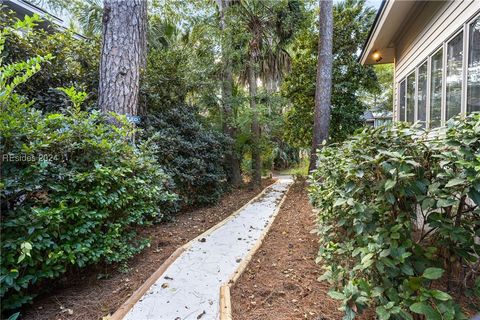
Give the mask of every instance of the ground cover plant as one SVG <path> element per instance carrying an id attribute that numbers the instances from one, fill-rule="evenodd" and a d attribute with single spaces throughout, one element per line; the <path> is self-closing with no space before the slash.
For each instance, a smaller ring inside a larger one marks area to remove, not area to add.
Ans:
<path id="1" fill-rule="evenodd" d="M 320 237 L 320 248 L 318 258 L 326 270 L 320 280 L 327 280 L 335 286 L 329 295 L 342 301 L 346 319 L 353 319 L 367 307 L 375 307 L 378 319 L 465 319 L 466 317 L 452 296 L 456 294 L 480 295 L 479 261 L 480 211 L 480 114 L 472 114 L 463 119 L 458 119 L 434 134 L 401 124 L 391 128 L 367 128 L 341 144 L 326 146 L 319 152 L 318 168 L 311 177 L 310 197 L 318 211 L 318 233 Z"/>

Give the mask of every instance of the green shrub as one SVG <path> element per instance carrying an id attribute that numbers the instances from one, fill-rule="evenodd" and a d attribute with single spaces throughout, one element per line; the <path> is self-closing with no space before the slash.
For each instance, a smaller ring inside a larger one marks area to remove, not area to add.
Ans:
<path id="1" fill-rule="evenodd" d="M 60 87 L 75 87 L 89 93 L 86 102 L 87 107 L 94 104 L 97 98 L 97 94 L 99 71 L 100 39 L 80 39 L 72 31 L 68 30 L 57 32 L 46 31 L 39 25 L 44 22 L 37 16 L 27 17 L 31 22 L 28 27 L 20 32 L 11 32 L 5 35 L 5 49 L 2 53 L 4 63 L 8 64 L 26 60 L 39 56 L 45 56 L 50 53 L 54 58 L 43 64 L 41 69 L 31 77 L 27 84 L 22 84 L 17 87 L 17 92 L 29 100 L 35 100 L 33 107 L 44 111 L 57 112 L 68 106 L 68 99 L 55 88 Z M 0 30 L 14 25 L 16 19 L 13 12 L 2 9 L 0 13 Z"/>
<path id="2" fill-rule="evenodd" d="M 286 143 L 282 141 L 277 141 L 273 149 L 274 159 L 274 168 L 277 170 L 287 169 L 295 166 L 299 166 L 301 161 L 299 157 L 299 148 L 293 147 Z"/>
<path id="3" fill-rule="evenodd" d="M 30 301 L 43 280 L 57 278 L 66 271 L 101 262 L 113 263 L 127 259 L 147 245 L 147 241 L 136 236 L 135 226 L 147 223 L 154 217 L 160 217 L 175 200 L 175 196 L 167 190 L 170 180 L 157 163 L 149 146 L 145 143 L 135 147 L 131 142 L 134 130 L 123 117 L 117 116 L 118 127 L 108 124 L 98 112 L 88 113 L 80 110 L 80 106 L 86 95 L 75 92 L 72 88 L 63 90 L 71 99 L 73 104 L 66 114 L 53 113 L 45 115 L 31 107 L 32 103 L 16 93 L 16 89 L 36 73 L 44 62 L 53 58 L 48 55 L 44 57 L 35 57 L 23 62 L 0 64 L 0 115 L 2 178 L 0 185 L 1 215 L 1 238 L 0 297 L 2 301 L 2 311 L 15 309 Z M 29 23 L 19 21 L 13 28 L 2 29 L 0 36 L 0 53 L 2 52 L 4 35 L 15 30 L 29 28 Z"/>
<path id="4" fill-rule="evenodd" d="M 146 117 L 143 123 L 145 129 L 144 137 L 155 145 L 155 154 L 158 162 L 174 180 L 182 205 L 186 206 L 211 204 L 216 202 L 226 189 L 226 178 L 223 166 L 226 140 L 224 136 L 207 127 L 202 123 L 195 107 L 184 104 L 168 107 L 158 108 L 151 114 Z"/>
<path id="5" fill-rule="evenodd" d="M 322 262 L 325 272 L 321 279 L 326 279 L 336 287 L 329 294 L 334 298 L 341 300 L 346 319 L 352 319 L 367 306 L 375 307 L 378 319 L 464 319 L 460 309 L 447 292 L 455 286 L 466 292 L 479 290 L 480 280 L 475 283 L 474 275 L 478 273 L 480 246 L 475 241 L 480 235 L 480 114 L 473 114 L 464 119 L 458 119 L 434 135 L 417 128 L 400 125 L 390 128 L 368 128 L 341 144 L 324 147 L 319 153 L 319 167 L 313 174 L 309 192 L 314 205 L 318 210 L 318 232 L 320 239 L 318 262 Z"/>

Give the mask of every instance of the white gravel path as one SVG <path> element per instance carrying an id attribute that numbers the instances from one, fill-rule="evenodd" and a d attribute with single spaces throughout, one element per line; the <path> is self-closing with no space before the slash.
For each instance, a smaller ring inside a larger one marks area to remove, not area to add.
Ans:
<path id="1" fill-rule="evenodd" d="M 267 188 L 263 194 L 240 211 L 230 220 L 204 238 L 192 243 L 189 249 L 182 253 L 134 306 L 124 318 L 128 320 L 186 320 L 193 319 L 210 320 L 219 318 L 219 294 L 220 286 L 228 281 L 234 273 L 238 266 L 261 236 L 263 231 L 270 221 L 274 218 L 273 214 L 292 182 L 289 177 L 280 177 L 277 182 Z"/>

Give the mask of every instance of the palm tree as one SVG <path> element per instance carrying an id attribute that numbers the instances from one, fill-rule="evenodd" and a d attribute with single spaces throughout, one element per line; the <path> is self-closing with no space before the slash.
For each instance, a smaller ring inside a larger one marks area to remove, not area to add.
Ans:
<path id="1" fill-rule="evenodd" d="M 249 100 L 252 113 L 251 137 L 252 163 L 253 176 L 252 181 L 252 186 L 260 186 L 262 166 L 260 143 L 261 133 L 259 121 L 259 114 L 257 106 L 257 83 L 260 78 L 263 84 L 277 83 L 290 68 L 290 57 L 286 49 L 289 42 L 292 38 L 301 17 L 300 3 L 296 0 L 290 0 L 286 2 L 259 0 L 241 0 L 239 4 L 239 20 L 248 34 L 247 54 L 244 72 L 241 77 L 244 83 L 248 83 L 249 91 Z"/>
<path id="2" fill-rule="evenodd" d="M 314 123 L 312 145 L 309 169 L 310 171 L 315 169 L 317 165 L 317 149 L 321 146 L 323 142 L 328 140 L 329 134 L 331 103 L 332 77 L 333 51 L 333 0 L 319 0 L 319 5 L 320 9 L 319 16 L 319 32 L 318 55 L 318 60 L 316 80 Z"/>
<path id="3" fill-rule="evenodd" d="M 75 19 L 79 25 L 81 29 L 82 35 L 89 37 L 97 36 L 101 35 L 102 29 L 102 22 L 103 8 L 101 0 L 86 0 L 80 1 L 72 1 L 72 6 L 71 11 Z"/>
<path id="4" fill-rule="evenodd" d="M 46 10 L 62 17 L 66 17 L 69 22 L 69 27 L 78 32 L 84 36 L 89 37 L 101 36 L 102 28 L 102 23 L 103 7 L 102 0 L 31 0 L 32 3 L 46 9 Z"/>

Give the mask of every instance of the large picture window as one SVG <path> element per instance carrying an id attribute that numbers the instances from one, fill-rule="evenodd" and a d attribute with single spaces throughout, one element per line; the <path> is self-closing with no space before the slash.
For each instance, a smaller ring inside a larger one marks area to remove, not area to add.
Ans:
<path id="1" fill-rule="evenodd" d="M 466 22 L 455 33 L 445 40 L 439 48 L 431 54 L 427 60 L 421 63 L 398 83 L 399 88 L 398 111 L 398 121 L 417 122 L 423 127 L 435 128 L 441 126 L 444 122 L 461 113 L 480 112 L 480 17 L 477 13 L 477 16 Z"/>
<path id="2" fill-rule="evenodd" d="M 416 85 L 415 74 L 413 71 L 407 78 L 407 84 L 406 105 L 406 121 L 412 123 L 415 121 L 415 89 Z"/>
<path id="3" fill-rule="evenodd" d="M 430 127 L 436 127 L 440 126 L 441 122 L 441 115 L 442 93 L 443 61 L 443 50 L 441 49 L 431 57 L 431 71 L 430 80 L 431 84 L 430 103 Z"/>
<path id="4" fill-rule="evenodd" d="M 463 32 L 461 32 L 447 43 L 447 62 L 446 85 L 446 120 L 460 113 L 461 109 L 462 83 L 463 52 Z"/>
<path id="5" fill-rule="evenodd" d="M 417 101 L 418 115 L 417 120 L 422 123 L 422 126 L 425 126 L 426 118 L 427 99 L 427 95 L 428 73 L 427 75 L 428 69 L 427 62 L 425 62 L 418 68 L 418 82 Z"/>
<path id="6" fill-rule="evenodd" d="M 467 112 L 480 111 L 480 16 L 469 25 L 468 54 L 467 83 L 467 99 L 466 103 L 467 107 Z"/>

